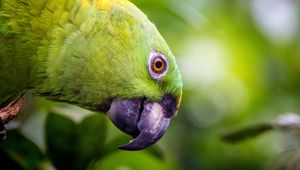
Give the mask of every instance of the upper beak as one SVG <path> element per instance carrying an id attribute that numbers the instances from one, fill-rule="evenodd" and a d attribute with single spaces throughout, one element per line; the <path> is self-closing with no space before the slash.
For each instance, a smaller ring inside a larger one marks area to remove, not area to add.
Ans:
<path id="1" fill-rule="evenodd" d="M 109 110 L 107 113 L 108 116 L 111 120 L 119 129 L 135 138 L 127 144 L 119 147 L 120 149 L 129 150 L 138 150 L 143 149 L 155 143 L 162 137 L 166 130 L 172 117 L 175 115 L 177 106 L 177 100 L 170 95 L 166 95 L 161 101 L 157 102 L 153 102 L 147 99 L 141 100 L 136 99 L 134 100 L 115 100 L 113 101 Z"/>

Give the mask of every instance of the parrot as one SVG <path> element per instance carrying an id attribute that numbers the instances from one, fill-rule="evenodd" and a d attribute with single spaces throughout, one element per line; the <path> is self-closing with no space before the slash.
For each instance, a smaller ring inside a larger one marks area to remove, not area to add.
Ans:
<path id="1" fill-rule="evenodd" d="M 146 15 L 131 2 L 127 0 L 0 0 L 0 120 L 1 130 L 0 137 L 5 138 L 5 124 L 16 117 L 25 104 L 22 100 L 22 95 L 29 91 L 35 96 L 43 97 L 49 100 L 66 103 L 99 113 L 104 113 L 118 129 L 134 138 L 118 148 L 125 150 L 139 150 L 149 147 L 161 139 L 168 127 L 171 120 L 177 113 L 181 102 L 183 85 L 179 69 L 174 56 L 166 42 L 152 22 L 148 19 Z"/>

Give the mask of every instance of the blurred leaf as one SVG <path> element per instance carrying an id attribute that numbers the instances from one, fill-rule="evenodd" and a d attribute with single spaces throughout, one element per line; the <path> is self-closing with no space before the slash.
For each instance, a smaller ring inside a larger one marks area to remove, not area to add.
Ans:
<path id="1" fill-rule="evenodd" d="M 233 142 L 231 143 L 239 142 L 243 140 L 244 140 L 255 137 L 261 134 L 274 128 L 272 124 L 257 124 L 259 125 L 254 125 L 250 127 L 249 127 L 229 133 L 223 136 L 222 135 L 222 139 L 228 142 Z"/>
<path id="2" fill-rule="evenodd" d="M 116 152 L 114 151 L 119 151 L 118 147 L 126 143 L 128 143 L 128 141 L 132 138 L 130 137 L 125 135 L 121 135 L 116 137 L 110 141 L 105 145 L 104 150 L 102 155 L 105 156 L 109 155 L 110 154 Z"/>
<path id="3" fill-rule="evenodd" d="M 97 114 L 87 117 L 81 122 L 77 124 L 67 117 L 59 114 L 53 113 L 49 113 L 46 123 L 46 134 L 47 152 L 52 162 L 57 169 L 62 170 L 68 169 L 77 170 L 85 170 L 92 162 L 97 160 L 103 153 L 103 147 L 106 136 L 107 130 L 106 120 L 103 115 Z"/>
<path id="4" fill-rule="evenodd" d="M 1 169 L 6 169 L 21 170 L 26 170 L 20 166 L 16 161 L 12 159 L 12 157 L 7 154 L 5 150 L 1 148 L 0 151 L 0 161 Z"/>
<path id="5" fill-rule="evenodd" d="M 47 118 L 46 121 L 46 134 L 45 132 L 46 137 L 46 141 L 47 153 L 51 161 L 55 167 L 59 170 L 76 169 L 75 161 L 76 153 L 75 147 L 76 147 L 76 124 L 66 117 L 58 114 L 52 113 L 50 113 Z"/>
<path id="6" fill-rule="evenodd" d="M 10 167 L 6 169 L 21 169 L 19 168 L 26 170 L 37 170 L 45 159 L 44 155 L 43 154 L 39 148 L 31 141 L 25 137 L 16 130 L 13 130 L 8 132 L 8 136 L 6 140 L 0 145 L 2 152 L 0 156 L 0 164 Z M 7 157 L 8 156 L 10 156 L 11 160 Z M 5 149 L 6 155 L 4 152 Z M 2 165 L 1 168 L 2 170 Z"/>
<path id="7" fill-rule="evenodd" d="M 93 169 L 94 170 L 119 170 L 123 169 L 130 170 L 152 170 L 156 169 L 163 170 L 174 170 L 174 167 L 172 167 L 168 164 L 167 163 L 156 158 L 144 151 L 133 152 L 123 151 L 119 151 L 113 153 L 96 163 L 96 164 Z"/>
<path id="8" fill-rule="evenodd" d="M 103 153 L 103 147 L 106 137 L 107 129 L 106 120 L 104 116 L 99 114 L 95 114 L 84 119 L 77 127 L 78 136 L 77 137 L 77 141 L 78 143 L 75 149 L 77 150 L 76 154 L 78 162 L 77 160 L 76 164 L 77 168 L 75 169 L 85 169 L 89 165 L 92 160 L 97 160 Z"/>
<path id="9" fill-rule="evenodd" d="M 292 113 L 288 112 L 290 113 L 285 113 L 278 116 L 274 123 L 262 123 L 253 125 L 227 134 L 223 136 L 222 135 L 222 139 L 228 142 L 232 142 L 232 143 L 241 141 L 246 139 L 255 137 L 261 134 L 273 129 L 280 130 L 299 130 L 300 128 L 300 117 L 298 114 Z"/>
<path id="10" fill-rule="evenodd" d="M 147 152 L 153 156 L 158 159 L 164 160 L 164 154 L 160 147 L 158 145 L 154 145 L 146 149 L 146 153 Z"/>

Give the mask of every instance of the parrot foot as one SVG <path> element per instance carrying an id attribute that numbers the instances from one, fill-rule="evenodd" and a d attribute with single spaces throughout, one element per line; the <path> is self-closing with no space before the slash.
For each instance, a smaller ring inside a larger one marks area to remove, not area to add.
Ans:
<path id="1" fill-rule="evenodd" d="M 1 109 L 0 110 L 0 141 L 1 141 L 5 140 L 6 136 L 6 133 L 5 126 L 3 126 L 13 119 L 18 116 L 21 111 L 21 110 L 26 103 L 27 102 L 23 99 L 19 99 L 21 100 L 18 100 L 9 104 L 5 107 Z"/>

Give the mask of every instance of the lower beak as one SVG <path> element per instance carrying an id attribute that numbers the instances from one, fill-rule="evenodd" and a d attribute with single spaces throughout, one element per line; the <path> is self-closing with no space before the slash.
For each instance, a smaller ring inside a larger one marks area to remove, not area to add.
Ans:
<path id="1" fill-rule="evenodd" d="M 160 102 L 153 102 L 149 100 L 114 100 L 111 105 L 110 110 L 106 113 L 111 120 L 119 129 L 135 138 L 127 144 L 119 147 L 120 149 L 127 150 L 138 150 L 143 149 L 157 142 L 164 134 L 168 126 L 171 119 L 175 114 L 176 110 L 176 102 L 175 98 L 171 97 L 170 95 L 166 95 Z"/>

